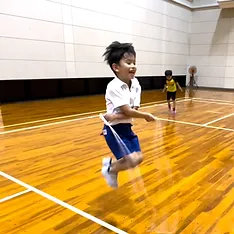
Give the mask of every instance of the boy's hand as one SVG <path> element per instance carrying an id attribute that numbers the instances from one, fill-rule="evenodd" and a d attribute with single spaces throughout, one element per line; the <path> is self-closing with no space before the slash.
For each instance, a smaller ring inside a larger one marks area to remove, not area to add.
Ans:
<path id="1" fill-rule="evenodd" d="M 164 92 L 165 92 L 168 87 L 169 86 L 165 86 L 163 90 L 161 91 Z"/>
<path id="2" fill-rule="evenodd" d="M 145 119 L 147 122 L 151 122 L 156 120 L 156 117 L 149 113 L 146 113 Z"/>
<path id="3" fill-rule="evenodd" d="M 183 90 L 184 89 L 180 88 L 180 91 L 183 92 Z"/>

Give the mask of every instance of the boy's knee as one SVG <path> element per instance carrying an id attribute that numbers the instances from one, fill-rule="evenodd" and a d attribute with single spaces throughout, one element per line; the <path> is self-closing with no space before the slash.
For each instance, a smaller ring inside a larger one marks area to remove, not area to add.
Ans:
<path id="1" fill-rule="evenodd" d="M 141 164 L 143 161 L 143 157 L 141 153 L 139 153 L 138 155 L 137 153 L 136 162 L 136 166 Z"/>
<path id="2" fill-rule="evenodd" d="M 131 156 L 133 155 L 127 155 L 129 156 L 125 156 L 123 160 L 123 161 L 127 166 L 129 168 L 134 168 L 135 166 L 135 159 Z"/>
<path id="3" fill-rule="evenodd" d="M 141 153 L 135 153 L 130 155 L 129 155 L 124 158 L 124 162 L 128 165 L 129 168 L 134 168 L 142 163 L 143 159 L 143 157 Z"/>
<path id="4" fill-rule="evenodd" d="M 133 159 L 133 167 L 135 167 L 141 164 L 143 160 L 143 157 L 141 153 L 135 153 Z"/>

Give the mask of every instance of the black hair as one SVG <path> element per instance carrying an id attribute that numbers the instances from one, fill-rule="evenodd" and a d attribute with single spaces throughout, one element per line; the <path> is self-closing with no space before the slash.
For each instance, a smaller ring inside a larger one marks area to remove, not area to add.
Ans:
<path id="1" fill-rule="evenodd" d="M 168 76 L 172 76 L 172 70 L 166 70 L 165 73 L 166 78 Z"/>
<path id="2" fill-rule="evenodd" d="M 117 41 L 114 41 L 107 47 L 105 52 L 104 55 L 103 53 L 104 59 L 113 71 L 112 67 L 112 63 L 113 65 L 114 63 L 119 64 L 120 60 L 121 60 L 125 53 L 134 55 L 135 57 L 136 55 L 136 53 L 134 48 L 132 44 L 133 43 L 121 43 Z"/>

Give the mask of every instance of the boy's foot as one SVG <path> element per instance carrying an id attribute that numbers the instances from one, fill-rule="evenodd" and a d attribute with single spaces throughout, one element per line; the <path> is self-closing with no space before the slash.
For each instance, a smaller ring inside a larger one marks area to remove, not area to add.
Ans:
<path id="1" fill-rule="evenodd" d="M 102 163 L 103 167 L 102 168 L 102 174 L 105 178 L 107 182 L 108 185 L 114 188 L 117 188 L 118 187 L 117 178 L 117 174 L 112 172 L 110 172 L 111 162 L 112 164 L 112 158 L 103 158 Z"/>
<path id="2" fill-rule="evenodd" d="M 112 162 L 112 158 L 108 157 L 109 158 L 103 158 L 102 163 L 103 166 L 109 166 L 110 167 Z"/>
<path id="3" fill-rule="evenodd" d="M 118 186 L 117 178 L 117 174 L 113 173 L 109 171 L 109 166 L 103 166 L 102 169 L 102 174 L 105 178 L 108 185 L 113 188 L 117 188 Z"/>

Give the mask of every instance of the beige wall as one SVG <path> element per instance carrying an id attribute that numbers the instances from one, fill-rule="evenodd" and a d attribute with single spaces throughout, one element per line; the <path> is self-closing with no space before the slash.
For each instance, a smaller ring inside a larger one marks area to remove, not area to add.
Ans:
<path id="1" fill-rule="evenodd" d="M 188 65 L 196 65 L 198 68 L 198 83 L 200 86 L 209 87 L 234 88 L 234 9 L 225 10 L 217 9 L 207 10 L 197 11 L 193 12 L 191 27 L 190 40 L 190 54 L 188 62 Z"/>
<path id="2" fill-rule="evenodd" d="M 193 6 L 201 6 L 213 4 L 217 4 L 217 0 L 193 0 L 192 5 Z"/>
<path id="3" fill-rule="evenodd" d="M 165 69 L 172 68 L 175 74 L 185 74 L 189 48 L 188 40 L 189 26 L 192 14 L 188 9 L 160 0 L 119 0 L 117 5 L 115 0 L 84 0 L 80 1 L 72 0 L 0 0 L 0 9 L 0 79 L 6 79 L 64 77 L 100 77 L 113 76 L 108 67 L 104 64 L 102 56 L 106 46 L 114 40 L 133 43 L 138 53 L 138 75 L 163 75 Z"/>
<path id="4" fill-rule="evenodd" d="M 132 42 L 137 49 L 138 75 L 151 75 L 158 76 L 163 75 L 165 69 L 172 69 L 175 74 L 186 74 L 189 65 L 196 65 L 198 69 L 197 77 L 199 86 L 211 87 L 234 88 L 234 10 L 209 9 L 192 12 L 181 6 L 161 0 L 119 0 L 117 5 L 115 0 L 50 0 L 0 0 L 0 79 L 21 79 L 69 77 L 103 77 L 112 76 L 111 72 L 103 61 L 102 55 L 107 45 L 113 41 Z M 194 0 L 192 5 L 197 6 L 215 3 L 217 0 Z M 184 3 L 188 0 L 176 0 Z"/>

